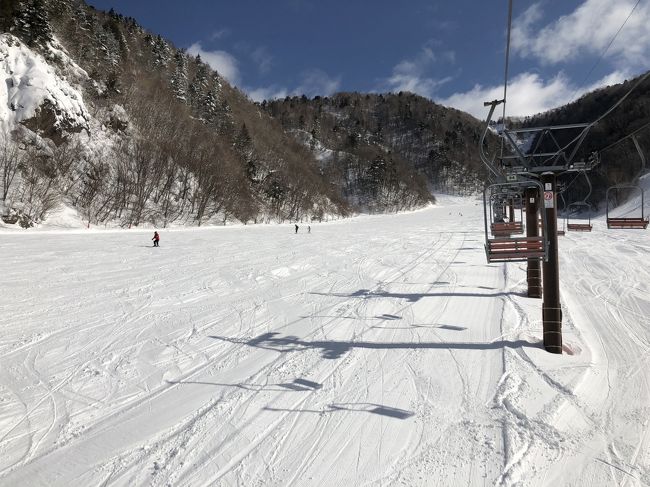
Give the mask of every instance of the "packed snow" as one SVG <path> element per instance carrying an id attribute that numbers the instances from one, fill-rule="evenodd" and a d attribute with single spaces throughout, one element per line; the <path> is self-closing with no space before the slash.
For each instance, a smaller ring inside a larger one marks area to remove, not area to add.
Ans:
<path id="1" fill-rule="evenodd" d="M 568 232 L 560 240 L 561 288 L 564 317 L 564 355 L 550 355 L 541 348 L 541 300 L 526 297 L 525 263 L 487 264 L 483 250 L 482 207 L 478 200 L 438 197 L 439 205 L 411 213 L 356 218 L 301 227 L 296 235 L 292 224 L 162 230 L 160 248 L 152 248 L 152 230 L 1 231 L 0 290 L 0 485 L 240 485 L 244 486 L 497 485 L 646 485 L 650 483 L 650 332 L 650 238 L 645 230 L 607 230 L 603 218 L 595 218 L 593 233 Z"/>

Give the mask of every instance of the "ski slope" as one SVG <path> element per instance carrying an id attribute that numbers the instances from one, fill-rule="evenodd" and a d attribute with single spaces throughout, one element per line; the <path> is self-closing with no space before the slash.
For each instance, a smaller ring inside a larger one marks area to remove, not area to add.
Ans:
<path id="1" fill-rule="evenodd" d="M 0 485 L 190 485 L 259 486 L 604 485 L 650 485 L 650 313 L 649 232 L 641 230 L 607 230 L 604 221 L 595 219 L 593 233 L 571 233 L 559 238 L 565 355 L 548 355 L 541 347 L 541 300 L 526 298 L 525 264 L 487 264 L 483 250 L 482 207 L 478 201 L 446 197 L 437 206 L 406 214 L 361 217 L 303 227 L 294 235 L 292 224 L 162 230 L 160 248 L 151 248 L 151 230 L 0 232 L 0 327 Z"/>

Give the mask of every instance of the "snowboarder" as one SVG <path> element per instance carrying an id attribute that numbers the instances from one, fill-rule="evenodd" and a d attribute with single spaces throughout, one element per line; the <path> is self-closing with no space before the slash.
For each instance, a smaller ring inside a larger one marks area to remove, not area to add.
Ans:
<path id="1" fill-rule="evenodd" d="M 154 247 L 158 247 L 159 245 L 160 236 L 159 235 L 157 231 L 155 231 L 154 234 L 153 239 L 152 237 Z"/>
<path id="2" fill-rule="evenodd" d="M 296 223 L 295 225 L 295 232 L 297 235 L 299 227 Z"/>

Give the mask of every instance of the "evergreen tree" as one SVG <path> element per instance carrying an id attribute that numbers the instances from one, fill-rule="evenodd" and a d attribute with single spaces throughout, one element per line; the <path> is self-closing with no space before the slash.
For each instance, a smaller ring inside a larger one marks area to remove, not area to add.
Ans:
<path id="1" fill-rule="evenodd" d="M 154 65 L 159 67 L 163 67 L 167 65 L 170 59 L 171 55 L 171 50 L 169 45 L 159 34 L 155 38 L 151 38 L 152 49 L 154 56 Z"/>
<path id="2" fill-rule="evenodd" d="M 219 107 L 218 102 L 218 96 L 217 91 L 213 89 L 208 91 L 204 97 L 200 110 L 203 116 L 204 120 L 208 123 L 212 125 L 216 123 L 218 119 L 218 111 Z"/>
<path id="3" fill-rule="evenodd" d="M 198 108 L 203 99 L 204 94 L 207 88 L 208 82 L 208 66 L 202 61 L 199 55 L 196 59 L 197 65 L 195 75 L 189 87 L 190 104 L 196 108 Z"/>
<path id="4" fill-rule="evenodd" d="M 188 93 L 187 64 L 187 60 L 185 54 L 181 51 L 177 51 L 174 57 L 175 70 L 172 76 L 171 81 L 172 88 L 177 99 L 186 102 Z"/>
<path id="5" fill-rule="evenodd" d="M 225 98 L 220 105 L 219 113 L 218 124 L 217 123 L 219 133 L 225 135 L 231 135 L 234 131 L 234 122 L 231 108 L 227 100 Z"/>
<path id="6" fill-rule="evenodd" d="M 0 32 L 7 32 L 13 27 L 14 23 L 14 17 L 18 10 L 19 4 L 18 0 L 0 0 Z"/>
<path id="7" fill-rule="evenodd" d="M 29 2 L 22 3 L 15 17 L 14 30 L 15 34 L 31 47 L 38 46 L 43 46 L 52 41 L 52 30 L 49 21 L 48 11 L 46 7 L 45 0 L 33 0 Z"/>

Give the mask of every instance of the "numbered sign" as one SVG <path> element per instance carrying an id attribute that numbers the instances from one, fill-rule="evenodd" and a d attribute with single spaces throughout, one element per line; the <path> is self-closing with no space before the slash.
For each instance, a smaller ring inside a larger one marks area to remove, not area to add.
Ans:
<path id="1" fill-rule="evenodd" d="M 554 206 L 554 195 L 553 191 L 544 191 L 544 207 L 547 208 L 553 208 Z"/>

